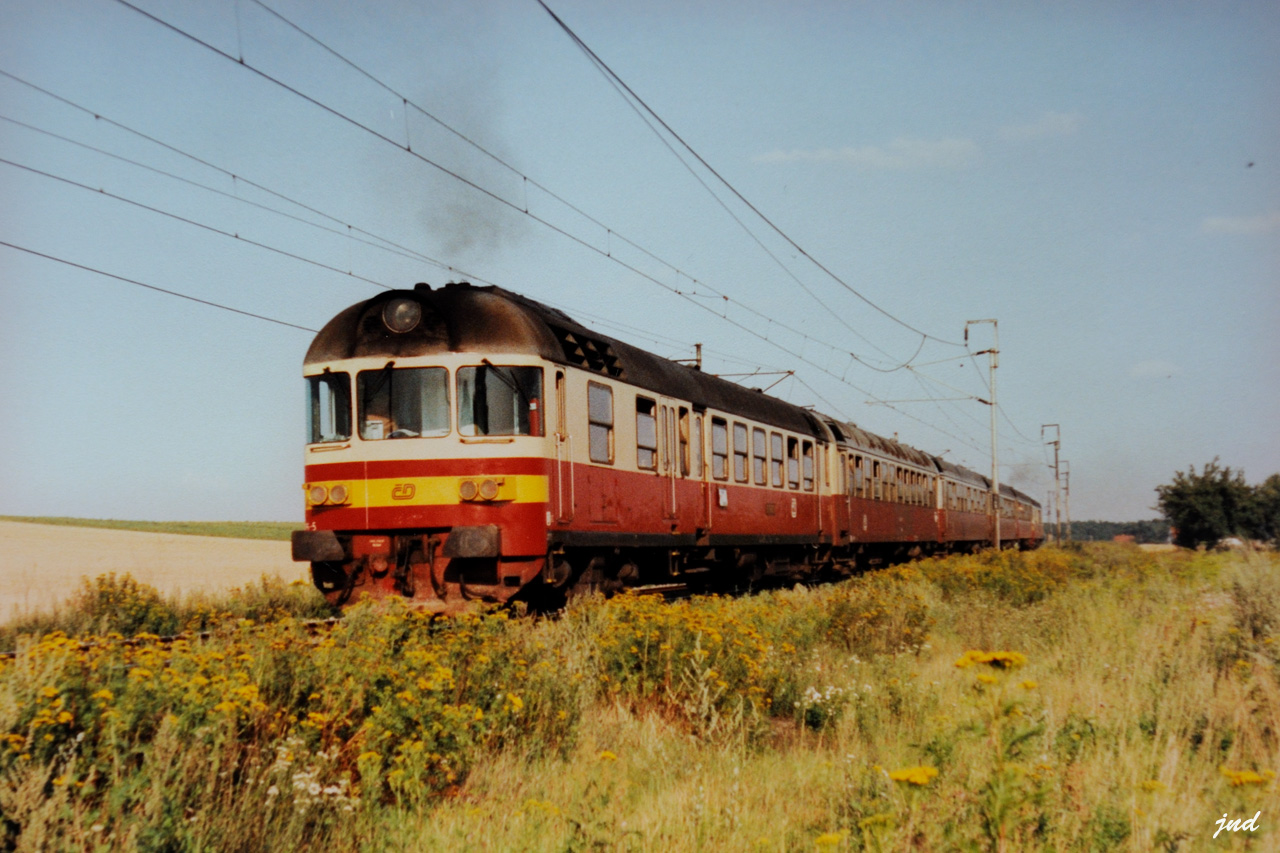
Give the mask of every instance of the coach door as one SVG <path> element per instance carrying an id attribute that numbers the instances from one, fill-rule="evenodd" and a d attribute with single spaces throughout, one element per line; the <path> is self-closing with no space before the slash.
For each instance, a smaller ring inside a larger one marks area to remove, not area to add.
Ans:
<path id="1" fill-rule="evenodd" d="M 847 541 L 850 531 L 851 502 L 853 481 L 851 461 L 849 455 L 843 451 L 838 453 L 837 468 L 837 477 L 832 490 L 836 516 L 835 530 L 837 543 L 843 543 Z"/>
<path id="2" fill-rule="evenodd" d="M 573 520 L 574 496 L 573 472 L 570 437 L 568 433 L 566 391 L 566 379 L 563 371 L 556 371 L 555 375 L 556 423 L 554 439 L 556 459 L 556 477 L 555 496 L 557 521 L 564 523 Z"/>
<path id="3" fill-rule="evenodd" d="M 663 511 L 665 520 L 672 521 L 678 518 L 678 500 L 677 483 L 683 474 L 682 468 L 681 437 L 677 415 L 677 407 L 673 401 L 661 400 L 659 407 L 659 470 L 663 478 Z M 683 443 L 687 448 L 687 434 Z"/>
<path id="4" fill-rule="evenodd" d="M 682 407 L 680 413 L 682 428 L 687 424 L 687 450 L 689 465 L 686 475 L 693 484 L 687 493 L 692 496 L 691 501 L 697 507 L 685 507 L 693 513 L 695 527 L 701 533 L 710 528 L 709 486 L 706 480 L 706 473 L 703 456 L 704 448 L 704 417 L 702 413 L 690 413 Z"/>

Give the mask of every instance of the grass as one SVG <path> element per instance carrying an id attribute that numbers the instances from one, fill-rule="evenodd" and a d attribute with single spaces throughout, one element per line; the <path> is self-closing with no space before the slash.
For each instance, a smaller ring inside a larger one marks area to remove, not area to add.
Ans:
<path id="1" fill-rule="evenodd" d="M 88 585 L 61 623 L 24 638 L 0 680 L 0 848 L 100 850 L 805 850 L 1174 851 L 1275 849 L 1280 805 L 1274 773 L 1280 768 L 1280 561 L 1273 555 L 1157 554 L 1101 545 L 926 561 L 832 586 L 664 604 L 635 595 L 583 602 L 558 619 L 513 619 L 499 611 L 438 620 L 390 604 L 356 607 L 334 632 L 313 638 L 297 621 L 308 609 L 307 587 L 253 590 L 203 616 L 209 639 L 166 647 L 147 639 L 126 645 L 109 613 L 169 619 L 176 607 L 117 577 Z M 1249 818 L 1261 811 L 1257 830 L 1215 832 L 1220 817 Z M 70 635 L 114 629 L 89 647 Z"/>
<path id="2" fill-rule="evenodd" d="M 303 528 L 301 524 L 290 522 L 174 522 L 139 521 L 56 517 L 36 517 L 0 516 L 0 521 L 7 521 L 53 525 L 147 532 L 263 540 L 289 540 L 292 532 Z"/>

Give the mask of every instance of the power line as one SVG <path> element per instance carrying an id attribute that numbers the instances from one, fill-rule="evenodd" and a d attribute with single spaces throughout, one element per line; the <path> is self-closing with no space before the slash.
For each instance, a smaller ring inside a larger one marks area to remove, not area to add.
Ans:
<path id="1" fill-rule="evenodd" d="M 662 284 L 655 278 L 584 239 L 532 212 L 528 208 L 511 201 L 412 149 L 409 138 L 402 144 L 313 97 L 186 31 L 124 0 L 115 1 L 169 30 L 246 69 L 298 97 L 435 168 L 504 206 L 523 214 L 576 243 L 655 283 Z M 781 327 L 805 340 L 848 355 L 864 365 L 871 366 L 866 360 L 853 353 L 814 338 L 802 331 L 781 323 L 704 282 L 686 274 L 677 267 L 618 232 L 524 174 L 374 76 L 296 24 L 258 0 L 253 0 L 256 4 L 359 73 L 399 99 L 487 156 L 606 232 L 678 275 L 688 278 L 695 287 L 702 284 L 723 300 L 751 314 Z M 838 313 L 828 310 L 832 317 L 843 323 Z M 664 284 L 673 293 L 683 292 Z"/>
<path id="2" fill-rule="evenodd" d="M 218 165 L 153 136 L 149 135 L 0 68 L 0 75 L 29 88 L 91 117 L 221 174 L 235 182 L 239 182 L 342 226 L 350 231 L 364 235 L 447 271 L 462 275 L 472 280 L 490 284 L 485 279 L 375 234 L 239 174 Z M 89 146 L 83 146 L 104 154 L 182 181 L 186 179 Z M 15 123 L 78 145 L 83 144 L 8 118 Z M 248 204 L 257 204 L 234 195 L 233 197 Z M 275 211 L 283 216 L 294 217 L 282 211 Z M 205 187 L 214 193 L 220 191 Z M 316 227 L 325 227 L 310 223 Z"/>
<path id="3" fill-rule="evenodd" d="M 585 239 L 524 208 L 433 160 L 404 146 L 382 133 L 364 124 L 334 108 L 188 32 L 124 0 L 115 0 L 120 4 L 159 25 L 270 82 L 337 118 L 404 152 L 468 186 L 502 205 L 527 216 L 569 240 L 613 262 L 693 304 L 699 304 L 690 297 L 697 295 L 667 284 Z M 787 326 L 703 283 L 722 300 L 789 331 L 804 340 L 819 344 L 841 354 L 846 351 L 816 339 L 801 331 Z M 677 268 L 610 229 L 609 234 L 617 236 L 680 275 L 686 275 Z M 699 306 L 722 319 L 762 340 L 773 342 L 724 314 L 711 311 L 705 306 Z M 696 285 L 701 283 L 691 277 L 686 276 Z M 848 353 L 852 358 L 857 359 L 856 354 Z"/>
<path id="4" fill-rule="evenodd" d="M 72 267 L 151 290 L 214 308 L 315 334 L 317 330 L 225 305 L 115 274 L 69 260 L 5 241 L 0 240 L 0 245 Z"/>
<path id="5" fill-rule="evenodd" d="M 412 108 L 454 136 L 586 219 L 649 257 L 678 272 L 672 265 L 615 231 L 604 223 L 524 173 L 386 83 L 296 23 L 260 0 L 251 1 L 278 20 L 365 78 L 400 100 L 405 108 Z M 881 349 L 845 321 L 842 316 L 819 298 L 770 250 L 757 238 L 735 213 L 726 206 L 696 172 L 689 168 L 690 173 L 722 207 L 783 270 L 833 317 L 858 338 L 891 358 L 890 354 Z M 682 163 L 688 166 L 655 129 L 655 134 Z M 853 357 L 874 370 L 892 372 L 875 367 L 852 353 Z M 411 142 L 406 128 L 406 150 L 411 150 Z M 648 124 L 648 120 L 637 110 L 637 115 Z M 617 90 L 617 84 L 607 76 L 611 83 Z M 527 202 L 523 212 L 528 213 Z"/>
<path id="6" fill-rule="evenodd" d="M 340 274 L 351 275 L 351 273 L 299 256 L 241 237 L 237 234 L 220 230 L 211 226 L 183 217 L 168 212 L 112 193 L 108 193 L 101 189 L 96 188 L 65 178 L 45 172 L 14 162 L 0 159 L 0 162 L 55 180 L 61 181 L 85 190 L 97 193 L 113 199 L 137 206 L 150 211 L 173 218 L 178 220 L 225 236 L 234 238 L 286 256 L 322 267 Z M 30 83 L 7 72 L 0 70 L 0 74 L 39 91 L 44 94 L 78 110 L 91 113 L 97 119 L 104 120 L 121 129 L 144 138 L 173 152 L 194 160 L 210 168 L 228 175 L 234 179 L 237 176 L 222 168 L 188 153 L 178 148 L 153 137 L 148 136 L 120 123 L 104 117 L 98 113 L 94 113 L 87 108 L 73 102 L 54 93 Z M 735 326 L 773 345 L 789 355 L 797 357 L 792 351 L 771 340 L 766 336 L 762 336 L 750 329 L 724 315 L 711 311 L 713 313 Z M 669 290 L 677 295 L 681 296 L 704 310 L 711 310 L 707 307 L 691 300 L 693 295 L 672 288 L 641 272 L 632 268 L 638 274 Z M 260 184 L 253 183 L 252 185 L 262 190 L 292 203 L 299 203 L 294 200 Z M 319 215 L 337 222 L 343 221 L 315 208 L 307 208 Z M 354 276 L 380 287 L 389 289 L 388 285 L 360 276 Z M 135 165 L 150 169 L 152 167 L 124 158 L 117 158 Z M 49 134 L 79 146 L 84 144 L 54 134 Z M 39 132 L 46 132 L 32 126 L 19 122 L 14 122 Z M 370 232 L 361 232 L 368 233 L 376 239 L 386 242 L 384 238 Z M 784 328 L 801 335 L 804 339 L 813 340 L 801 332 Z M 94 150 L 112 157 L 118 156 L 95 148 Z M 429 260 L 429 259 L 410 249 L 404 250 Z M 178 178 L 161 170 L 152 170 L 171 177 Z M 863 393 L 870 393 L 855 386 L 851 386 Z M 803 361 L 811 364 L 815 363 L 801 357 Z M 475 278 L 481 282 L 485 279 Z M 630 266 L 618 261 L 625 266 Z M 93 146 L 84 146 L 89 148 Z M 234 197 L 240 200 L 238 196 Z M 187 180 L 179 178 L 179 180 Z"/>
<path id="7" fill-rule="evenodd" d="M 305 263 L 333 272 L 363 281 L 385 289 L 393 289 L 391 286 L 315 260 L 244 237 L 237 233 L 226 231 L 198 221 L 109 192 L 102 188 L 95 188 L 82 183 L 9 160 L 0 157 L 0 163 L 97 194 L 104 197 L 137 207 L 216 234 L 229 238 Z"/>
<path id="8" fill-rule="evenodd" d="M 556 23 L 599 69 L 620 86 L 686 150 L 724 186 L 772 230 L 797 251 L 832 279 L 873 309 L 907 329 L 927 339 L 931 339 L 944 344 L 960 347 L 961 343 L 942 339 L 924 332 L 907 323 L 879 306 L 854 288 L 817 260 L 793 240 L 739 192 L 703 158 L 641 98 L 558 16 L 541 0 L 536 1 Z"/>
<path id="9" fill-rule="evenodd" d="M 702 297 L 696 290 L 696 286 L 702 283 L 690 277 L 690 281 L 695 284 L 695 290 L 690 292 L 667 284 L 592 244 L 588 241 L 534 214 L 522 209 L 506 199 L 484 188 L 451 170 L 415 152 L 407 151 L 414 157 L 440 170 L 504 205 L 523 213 L 570 240 L 615 262 L 645 279 L 715 315 L 750 335 L 771 345 L 797 360 L 810 365 L 858 391 L 871 396 L 865 389 L 860 388 L 847 380 L 847 367 L 844 376 L 838 375 L 829 368 L 786 347 L 769 338 L 768 334 L 762 334 L 729 317 L 727 313 L 722 313 L 696 301 L 695 297 Z M 401 148 L 395 141 L 313 98 L 251 66 L 246 63 L 242 63 L 224 52 L 192 35 L 142 10 L 123 0 L 116 1 L 166 28 L 177 33 L 190 40 L 223 57 L 241 64 L 252 72 L 316 106 L 326 112 L 363 130 L 381 140 Z M 722 293 L 718 293 L 718 301 L 725 305 L 733 305 L 744 309 L 756 316 L 767 320 L 771 327 L 775 325 L 799 336 L 802 341 L 811 341 L 836 353 L 845 353 L 845 351 L 813 338 L 806 334 L 782 324 Z M 677 268 L 662 260 L 652 253 L 618 235 L 623 240 L 652 258 L 661 262 L 679 275 L 686 275 Z M 151 138 L 146 138 L 171 150 L 178 150 Z M 855 353 L 846 353 L 852 360 L 861 361 Z M 905 416 L 915 420 L 919 419 L 895 409 Z M 923 421 L 919 422 L 936 430 L 938 428 Z M 78 109 L 84 109 L 78 105 L 70 104 Z M 66 102 L 71 103 L 57 96 L 52 96 Z M 94 114 L 96 119 L 101 119 L 100 115 Z M 6 73 L 5 76 L 19 79 Z M 707 287 L 715 293 L 714 288 Z"/>

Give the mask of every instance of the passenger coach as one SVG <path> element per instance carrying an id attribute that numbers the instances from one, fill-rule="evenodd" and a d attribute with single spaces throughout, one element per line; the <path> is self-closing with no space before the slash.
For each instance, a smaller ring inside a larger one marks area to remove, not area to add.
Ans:
<path id="1" fill-rule="evenodd" d="M 334 604 L 358 594 L 397 594 L 438 607 L 469 599 L 504 601 L 520 596 L 544 605 L 563 600 L 564 593 L 674 580 L 703 587 L 842 570 L 939 550 L 976 547 L 991 540 L 993 515 L 986 479 L 917 450 L 594 333 L 552 309 L 499 288 L 452 284 L 438 290 L 421 283 L 411 291 L 389 291 L 341 312 L 315 337 L 304 360 L 309 415 L 304 484 L 307 529 L 293 535 L 293 559 L 311 562 L 314 582 Z M 1018 523 L 1002 523 L 1002 544 L 1035 547 L 1043 538 L 1038 503 L 1004 486 L 998 510 Z"/>

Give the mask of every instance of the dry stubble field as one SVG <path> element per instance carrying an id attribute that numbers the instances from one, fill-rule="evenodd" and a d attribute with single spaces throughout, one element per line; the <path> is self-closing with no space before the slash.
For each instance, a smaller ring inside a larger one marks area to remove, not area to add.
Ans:
<path id="1" fill-rule="evenodd" d="M 264 575 L 278 577 L 285 581 L 307 578 L 307 565 L 292 562 L 289 542 L 141 532 L 6 521 L 0 521 L 0 624 L 22 615 L 51 610 L 79 589 L 82 579 L 110 573 L 127 574 L 167 595 L 179 596 L 194 592 L 217 593 L 257 581 Z"/>

